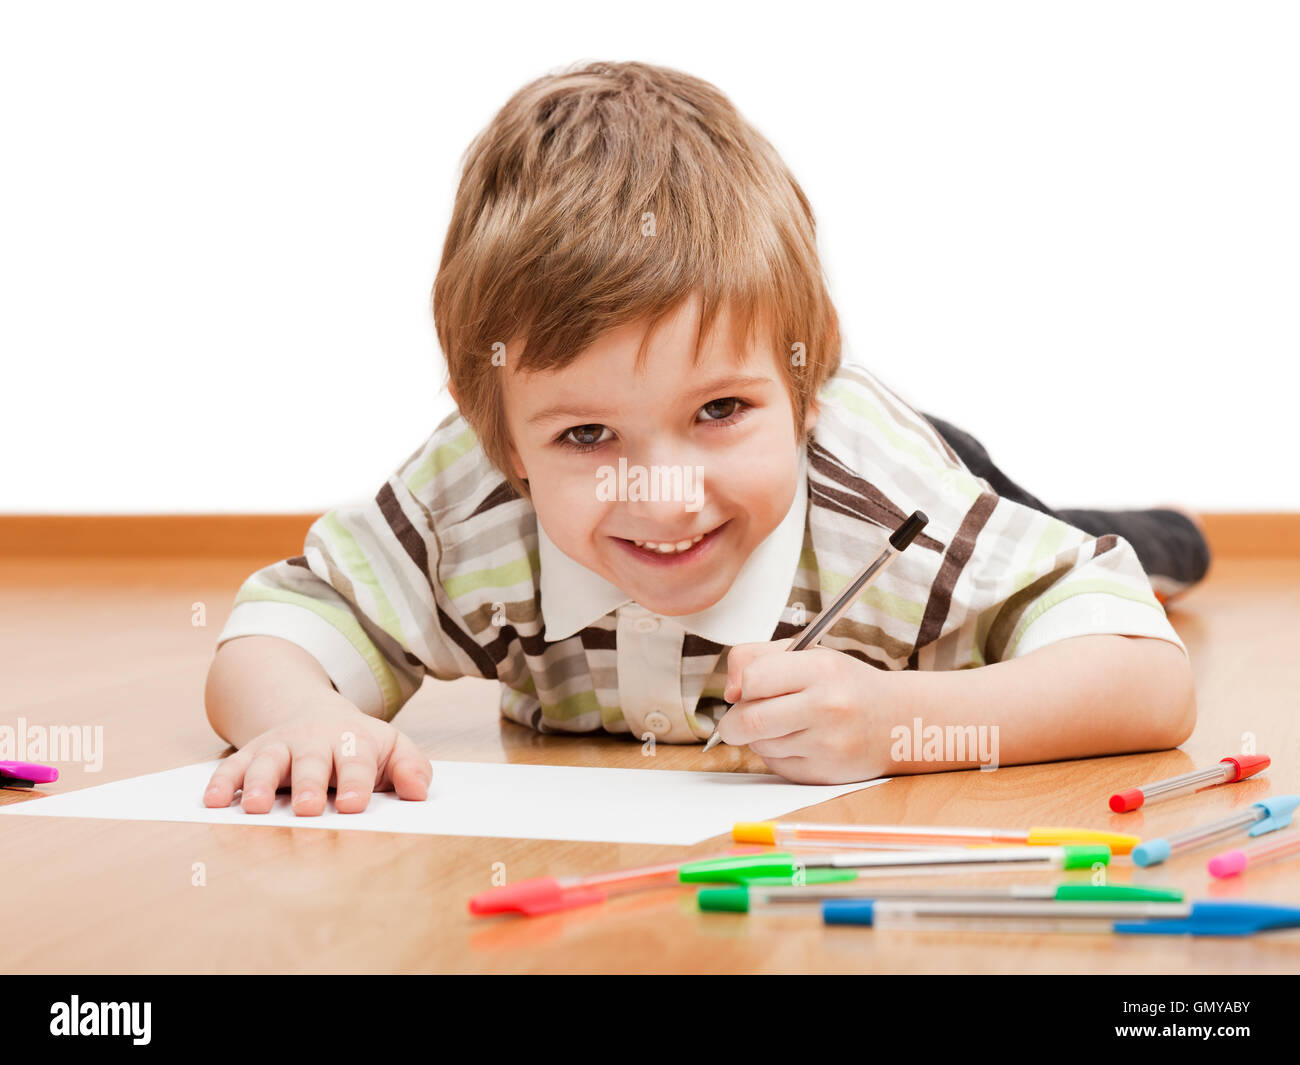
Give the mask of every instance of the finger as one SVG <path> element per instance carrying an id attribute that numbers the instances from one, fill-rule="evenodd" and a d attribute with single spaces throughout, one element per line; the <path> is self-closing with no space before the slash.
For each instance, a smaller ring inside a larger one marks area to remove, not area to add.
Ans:
<path id="1" fill-rule="evenodd" d="M 333 754 L 327 742 L 312 738 L 293 745 L 290 772 L 292 795 L 292 808 L 295 814 L 306 816 L 318 816 L 325 811 L 328 784 L 333 770 Z"/>
<path id="2" fill-rule="evenodd" d="M 243 785 L 242 807 L 246 813 L 268 813 L 273 806 L 277 789 L 285 783 L 290 763 L 289 747 L 282 741 L 277 740 L 259 746 L 246 770 Z"/>
<path id="3" fill-rule="evenodd" d="M 204 804 L 209 807 L 228 807 L 233 800 L 234 792 L 242 786 L 246 769 L 253 757 L 254 751 L 246 746 L 223 760 L 213 773 L 204 795 Z"/>
<path id="4" fill-rule="evenodd" d="M 827 663 L 822 659 L 828 652 L 824 649 L 810 649 L 806 651 L 759 656 L 745 666 L 737 694 L 741 701 L 750 701 L 788 694 L 807 688 L 826 675 Z"/>
<path id="5" fill-rule="evenodd" d="M 771 653 L 784 651 L 793 642 L 790 638 L 777 641 L 734 645 L 728 655 L 727 666 L 727 680 L 723 695 L 726 701 L 733 703 L 742 697 L 741 682 L 745 668 L 758 657 Z"/>
<path id="6" fill-rule="evenodd" d="M 798 693 L 754 701 L 743 701 L 734 705 L 717 727 L 723 741 L 734 746 L 747 745 L 759 740 L 778 739 L 806 729 L 811 721 L 811 701 L 803 691 Z"/>
<path id="7" fill-rule="evenodd" d="M 385 786 L 391 786 L 399 798 L 406 800 L 425 800 L 432 777 L 432 767 L 429 760 L 408 736 L 399 732 L 385 770 Z"/>
<path id="8" fill-rule="evenodd" d="M 809 753 L 807 738 L 808 729 L 801 729 L 786 735 L 772 739 L 763 739 L 751 741 L 748 745 L 753 752 L 766 761 L 770 759 L 799 758 L 807 757 Z"/>
<path id="9" fill-rule="evenodd" d="M 764 763 L 774 772 L 793 783 L 807 784 L 817 782 L 809 770 L 807 765 L 808 759 L 800 757 L 785 757 L 781 758 L 763 758 Z"/>
<path id="10" fill-rule="evenodd" d="M 374 789 L 378 772 L 376 752 L 371 742 L 358 734 L 355 745 L 355 753 L 344 755 L 339 745 L 335 746 L 334 755 L 337 777 L 335 804 L 336 810 L 341 813 L 358 813 L 364 811 L 368 804 Z"/>

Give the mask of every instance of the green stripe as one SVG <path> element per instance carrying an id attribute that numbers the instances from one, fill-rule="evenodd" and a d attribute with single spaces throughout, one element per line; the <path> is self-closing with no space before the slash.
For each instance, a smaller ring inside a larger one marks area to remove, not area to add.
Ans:
<path id="1" fill-rule="evenodd" d="M 598 702 L 594 691 L 590 689 L 573 694 L 555 703 L 542 703 L 544 717 L 559 721 L 567 721 L 594 712 L 603 711 Z"/>
<path id="2" fill-rule="evenodd" d="M 347 609 L 300 594 L 271 588 L 247 581 L 236 595 L 235 606 L 243 602 L 266 601 L 285 603 L 308 609 L 343 634 L 362 657 L 373 674 L 383 697 L 386 720 L 395 714 L 401 700 L 400 687 L 387 661 L 364 632 L 353 614 Z"/>
<path id="3" fill-rule="evenodd" d="M 486 587 L 505 588 L 532 582 L 534 574 L 540 571 L 540 552 L 534 549 L 525 556 L 497 566 L 449 576 L 444 579 L 443 586 L 447 594 L 454 599 L 466 594 Z"/>
<path id="4" fill-rule="evenodd" d="M 1027 566 L 1021 570 L 1014 580 L 1012 591 L 1004 598 L 1002 606 L 1017 594 L 1042 576 L 1039 572 L 1041 561 L 1047 556 L 1056 554 L 1067 533 L 1073 528 L 1058 520 L 1044 515 L 1048 522 L 1031 553 Z"/>
<path id="5" fill-rule="evenodd" d="M 328 544 L 334 557 L 342 563 L 343 568 L 355 587 L 358 580 L 371 589 L 376 601 L 377 621 L 381 628 L 404 648 L 411 646 L 404 632 L 399 618 L 372 569 L 365 553 L 352 535 L 338 520 L 337 511 L 331 511 L 322 517 L 320 523 L 332 542 Z"/>
<path id="6" fill-rule="evenodd" d="M 1163 609 L 1150 591 L 1144 595 L 1123 584 L 1102 578 L 1096 578 L 1059 585 L 1043 595 L 1027 610 L 1022 618 L 1017 631 L 1003 655 L 1003 660 L 1011 659 L 1029 626 L 1045 612 L 1061 602 L 1078 595 L 1098 592 L 1113 595 L 1149 606 L 1163 614 Z"/>
<path id="7" fill-rule="evenodd" d="M 407 488 L 414 494 L 422 490 L 437 476 L 443 473 L 457 460 L 472 450 L 478 442 L 472 428 L 466 428 L 463 432 L 450 441 L 435 448 L 425 460 L 405 481 Z"/>
<path id="8" fill-rule="evenodd" d="M 867 401 L 853 389 L 843 383 L 835 383 L 825 388 L 823 395 L 830 400 L 839 400 L 844 408 L 868 420 L 896 450 L 911 456 L 935 472 L 950 468 L 937 462 L 934 453 L 913 439 L 906 438 L 897 431 L 895 421 L 885 416 L 875 404 Z"/>
<path id="9" fill-rule="evenodd" d="M 1072 531 L 1072 527 L 1057 519 L 1046 516 L 1047 520 L 1047 525 L 1033 551 L 1030 561 L 1033 566 L 1046 556 L 1055 553 L 1067 534 Z"/>
<path id="10" fill-rule="evenodd" d="M 924 615 L 925 604 L 883 590 L 877 584 L 868 588 L 855 602 L 869 605 L 892 618 L 906 623 L 919 625 Z M 824 609 L 848 584 L 852 577 L 824 570 L 820 572 L 821 599 Z"/>

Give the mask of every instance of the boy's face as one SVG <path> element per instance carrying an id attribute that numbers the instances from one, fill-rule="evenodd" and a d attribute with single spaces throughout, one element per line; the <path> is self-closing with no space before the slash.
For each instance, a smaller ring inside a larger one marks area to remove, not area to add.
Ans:
<path id="1" fill-rule="evenodd" d="M 734 345 L 727 317 L 717 323 L 697 366 L 691 363 L 699 299 L 695 296 L 664 320 L 651 343 L 642 373 L 634 370 L 635 353 L 646 328 L 641 322 L 607 332 L 563 370 L 536 373 L 510 372 L 519 344 L 508 345 L 503 381 L 504 405 L 516 475 L 529 481 L 531 499 L 545 532 L 563 553 L 611 582 L 648 610 L 667 616 L 695 613 L 721 600 L 746 559 L 786 516 L 795 494 L 800 455 L 790 394 L 776 354 L 766 342 L 754 344 L 744 361 Z M 817 414 L 813 403 L 806 424 L 811 429 Z"/>

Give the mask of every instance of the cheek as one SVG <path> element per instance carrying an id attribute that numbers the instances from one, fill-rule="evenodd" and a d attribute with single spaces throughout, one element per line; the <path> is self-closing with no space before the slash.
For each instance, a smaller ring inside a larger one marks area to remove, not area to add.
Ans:
<path id="1" fill-rule="evenodd" d="M 533 505 L 548 534 L 557 545 L 580 548 L 603 519 L 607 506 L 597 498 L 595 464 L 591 469 L 575 468 L 575 464 L 543 461 L 537 465 L 537 473 L 530 480 Z"/>
<path id="2" fill-rule="evenodd" d="M 748 510 L 756 517 L 778 511 L 783 516 L 792 498 L 799 467 L 798 452 L 792 432 L 777 423 L 768 427 L 766 432 L 749 437 L 742 446 L 711 456 L 703 462 L 706 490 L 716 490 L 719 495 Z"/>

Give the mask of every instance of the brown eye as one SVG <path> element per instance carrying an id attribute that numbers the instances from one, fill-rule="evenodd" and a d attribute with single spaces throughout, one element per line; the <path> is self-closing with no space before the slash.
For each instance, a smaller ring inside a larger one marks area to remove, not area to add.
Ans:
<path id="1" fill-rule="evenodd" d="M 563 443 L 579 446 L 589 446 L 601 442 L 603 433 L 607 431 L 605 426 L 598 424 L 590 424 L 574 427 L 566 431 L 562 438 Z"/>
<path id="2" fill-rule="evenodd" d="M 736 397 L 728 397 L 710 401 L 700 409 L 706 416 L 705 420 L 723 420 L 735 413 L 739 406 L 740 402 Z"/>

